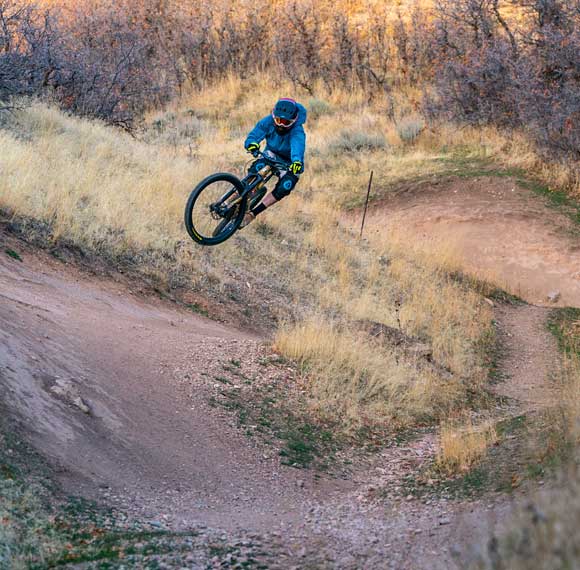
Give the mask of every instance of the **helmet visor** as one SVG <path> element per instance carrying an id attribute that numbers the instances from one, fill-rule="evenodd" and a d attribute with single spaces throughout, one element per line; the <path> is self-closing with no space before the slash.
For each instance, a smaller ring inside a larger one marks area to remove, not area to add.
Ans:
<path id="1" fill-rule="evenodd" d="M 289 127 L 293 125 L 296 121 L 296 118 L 292 119 L 289 119 L 277 116 L 273 114 L 273 119 L 276 126 L 283 127 Z"/>

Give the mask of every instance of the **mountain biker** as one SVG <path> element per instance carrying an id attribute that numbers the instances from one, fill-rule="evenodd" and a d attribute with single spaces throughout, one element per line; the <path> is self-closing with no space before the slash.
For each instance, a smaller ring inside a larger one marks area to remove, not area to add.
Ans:
<path id="1" fill-rule="evenodd" d="M 256 206 L 249 212 L 245 216 L 240 227 L 244 227 L 253 221 L 256 216 L 275 203 L 291 193 L 299 179 L 299 175 L 304 171 L 304 159 L 306 136 L 303 126 L 306 121 L 307 113 L 305 107 L 290 98 L 280 98 L 269 115 L 260 120 L 250 132 L 244 144 L 245 149 L 256 157 L 260 149 L 260 144 L 265 138 L 266 142 L 266 149 L 289 163 L 289 170 L 282 173 L 273 191 L 264 198 L 261 203 Z M 258 172 L 265 164 L 259 157 L 250 168 L 250 172 Z"/>

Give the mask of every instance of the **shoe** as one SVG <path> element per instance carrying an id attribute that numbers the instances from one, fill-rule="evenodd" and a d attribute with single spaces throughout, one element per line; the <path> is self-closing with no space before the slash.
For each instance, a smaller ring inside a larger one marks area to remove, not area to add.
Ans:
<path id="1" fill-rule="evenodd" d="M 247 212 L 244 217 L 239 227 L 241 229 L 245 227 L 250 224 L 254 220 L 256 216 L 251 212 Z"/>

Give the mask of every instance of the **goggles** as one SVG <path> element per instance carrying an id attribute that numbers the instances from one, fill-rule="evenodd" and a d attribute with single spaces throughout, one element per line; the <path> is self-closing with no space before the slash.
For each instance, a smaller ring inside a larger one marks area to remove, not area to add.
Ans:
<path id="1" fill-rule="evenodd" d="M 296 122 L 296 118 L 292 119 L 287 119 L 280 117 L 278 117 L 273 114 L 272 114 L 274 122 L 276 126 L 286 127 L 290 127 L 291 126 Z"/>

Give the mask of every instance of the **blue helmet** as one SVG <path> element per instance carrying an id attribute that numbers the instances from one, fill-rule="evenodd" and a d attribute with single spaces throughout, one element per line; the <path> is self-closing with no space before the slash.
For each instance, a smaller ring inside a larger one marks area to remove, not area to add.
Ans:
<path id="1" fill-rule="evenodd" d="M 281 98 L 275 105 L 272 112 L 272 117 L 278 132 L 283 133 L 289 131 L 296 121 L 298 117 L 298 106 L 295 100 L 288 98 Z"/>

